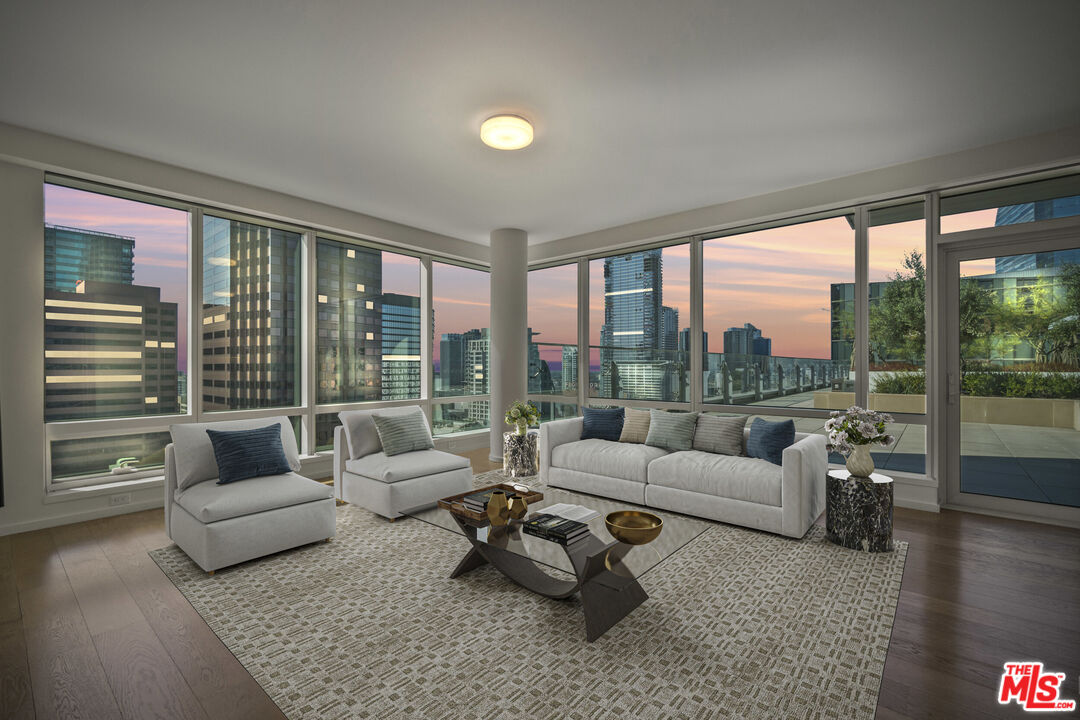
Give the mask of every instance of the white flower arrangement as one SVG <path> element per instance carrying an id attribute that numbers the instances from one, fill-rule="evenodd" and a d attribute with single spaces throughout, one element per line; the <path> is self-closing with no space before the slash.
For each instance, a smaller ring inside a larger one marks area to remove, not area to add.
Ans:
<path id="1" fill-rule="evenodd" d="M 531 402 L 515 401 L 507 411 L 504 419 L 507 424 L 517 426 L 517 434 L 522 435 L 526 434 L 528 427 L 538 425 L 540 420 L 540 413 L 536 406 Z"/>
<path id="2" fill-rule="evenodd" d="M 891 444 L 895 438 L 886 432 L 886 424 L 893 422 L 893 418 L 887 414 L 852 406 L 845 411 L 833 411 L 824 426 L 828 437 L 827 449 L 832 452 L 838 452 L 846 458 L 858 446 L 874 444 L 887 445 Z"/>

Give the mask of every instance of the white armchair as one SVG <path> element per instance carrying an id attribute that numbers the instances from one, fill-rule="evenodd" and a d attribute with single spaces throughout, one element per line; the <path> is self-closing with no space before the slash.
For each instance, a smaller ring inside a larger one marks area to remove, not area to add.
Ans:
<path id="1" fill-rule="evenodd" d="M 434 504 L 438 499 L 467 491 L 472 487 L 472 471 L 467 458 L 433 449 L 419 450 L 388 456 L 383 451 L 372 414 L 395 415 L 417 412 L 417 405 L 373 410 L 344 411 L 338 414 L 343 424 L 334 430 L 334 493 L 338 500 L 361 506 L 393 521 L 405 511 Z"/>
<path id="2" fill-rule="evenodd" d="M 204 570 L 213 574 L 217 569 L 302 545 L 329 539 L 336 533 L 336 505 L 330 487 L 299 475 L 300 463 L 292 426 L 287 416 L 248 420 L 173 425 L 170 429 L 174 440 L 165 450 L 165 525 L 167 535 Z M 246 479 L 222 485 L 217 485 L 218 469 L 207 429 L 231 431 L 265 427 L 276 422 L 281 425 L 282 446 L 292 472 Z"/>

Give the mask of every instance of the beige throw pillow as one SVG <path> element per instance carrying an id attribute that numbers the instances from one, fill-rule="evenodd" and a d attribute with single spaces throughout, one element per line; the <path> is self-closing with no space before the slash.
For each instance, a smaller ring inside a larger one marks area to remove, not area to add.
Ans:
<path id="1" fill-rule="evenodd" d="M 646 410 L 637 410 L 629 408 L 625 408 L 625 415 L 624 422 L 619 442 L 644 444 L 648 435 L 650 424 L 650 412 Z"/>

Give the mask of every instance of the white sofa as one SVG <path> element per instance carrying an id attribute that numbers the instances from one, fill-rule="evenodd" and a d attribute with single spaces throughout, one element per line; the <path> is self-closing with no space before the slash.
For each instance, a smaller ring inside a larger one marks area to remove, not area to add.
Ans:
<path id="1" fill-rule="evenodd" d="M 672 452 L 649 445 L 592 439 L 580 440 L 584 420 L 580 417 L 544 423 L 540 430 L 540 476 L 545 484 L 637 504 L 697 516 L 801 539 L 824 510 L 827 457 L 824 436 L 796 432 L 796 443 L 783 450 L 782 467 L 762 459 L 714 454 L 696 450 Z M 744 430 L 743 449 L 749 432 Z"/>
<path id="2" fill-rule="evenodd" d="M 334 430 L 334 491 L 337 499 L 366 508 L 392 521 L 408 510 L 434 504 L 438 499 L 471 490 L 473 477 L 469 460 L 465 457 L 433 449 L 419 450 L 389 456 L 384 453 L 371 415 L 375 414 L 392 415 L 417 412 L 417 405 L 373 410 L 344 411 L 338 414 L 343 424 Z"/>
<path id="3" fill-rule="evenodd" d="M 212 574 L 217 569 L 302 545 L 329 539 L 336 533 L 336 505 L 331 487 L 297 474 L 300 464 L 293 428 L 287 416 L 246 420 L 172 425 L 173 441 L 165 450 L 165 525 L 167 534 L 198 566 Z M 246 479 L 222 485 L 217 485 L 218 469 L 207 429 L 230 431 L 260 428 L 275 423 L 281 424 L 283 450 L 292 472 Z"/>

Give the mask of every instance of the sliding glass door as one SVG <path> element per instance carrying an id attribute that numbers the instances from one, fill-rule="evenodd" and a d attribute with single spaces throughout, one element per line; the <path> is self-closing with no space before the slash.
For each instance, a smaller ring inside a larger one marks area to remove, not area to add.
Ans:
<path id="1" fill-rule="evenodd" d="M 946 310 L 945 338 L 948 363 L 946 399 L 949 439 L 949 503 L 1075 522 L 1080 518 L 1080 231 L 1074 226 L 1012 233 L 1007 237 L 945 250 Z"/>

